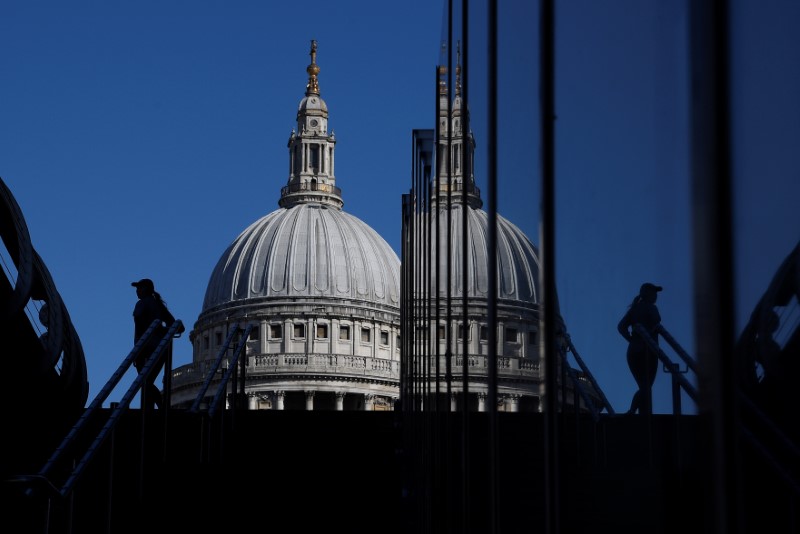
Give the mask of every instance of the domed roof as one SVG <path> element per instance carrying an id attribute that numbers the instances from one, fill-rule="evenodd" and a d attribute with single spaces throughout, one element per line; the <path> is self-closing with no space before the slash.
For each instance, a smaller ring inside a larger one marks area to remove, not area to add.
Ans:
<path id="1" fill-rule="evenodd" d="M 498 214 L 497 219 L 497 299 L 502 300 L 516 300 L 531 305 L 538 305 L 541 301 L 541 294 L 539 286 L 539 273 L 540 265 L 539 252 L 522 230 L 510 221 Z M 489 259 L 493 254 L 488 250 L 488 214 L 483 210 L 467 205 L 468 259 L 467 290 L 468 298 L 488 298 L 489 283 L 489 275 L 488 271 Z M 451 207 L 450 220 L 450 237 L 452 256 L 451 295 L 456 298 L 463 296 L 462 285 L 463 215 L 464 203 L 453 203 Z M 447 206 L 441 202 L 438 213 L 441 218 L 439 232 L 443 240 L 447 240 Z M 442 271 L 446 271 L 447 259 L 441 254 L 440 261 Z M 445 292 L 447 288 L 440 288 L 440 292 Z M 431 224 L 437 225 L 434 217 Z M 434 236 L 434 247 L 438 246 Z"/>
<path id="2" fill-rule="evenodd" d="M 327 116 L 328 109 L 324 100 L 319 95 L 311 94 L 313 95 L 305 96 L 300 102 L 298 108 L 298 114 Z"/>
<path id="3" fill-rule="evenodd" d="M 300 203 L 288 209 L 278 209 L 253 223 L 237 237 L 220 258 L 210 278 L 203 305 L 203 311 L 234 301 L 267 297 L 303 297 L 347 299 L 398 308 L 400 291 L 399 282 L 400 261 L 388 243 L 363 221 L 335 207 L 322 203 Z"/>

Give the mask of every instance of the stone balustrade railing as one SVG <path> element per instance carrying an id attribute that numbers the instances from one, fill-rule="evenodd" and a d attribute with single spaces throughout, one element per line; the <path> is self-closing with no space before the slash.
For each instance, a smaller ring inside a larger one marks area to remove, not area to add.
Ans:
<path id="1" fill-rule="evenodd" d="M 291 353 L 289 354 L 261 354 L 248 357 L 247 374 L 260 375 L 322 374 L 346 376 L 353 375 L 395 380 L 400 381 L 400 361 L 362 356 L 331 354 L 313 354 Z M 497 356 L 498 379 L 511 378 L 534 379 L 543 379 L 539 360 L 510 356 Z M 202 381 L 211 367 L 211 360 L 182 366 L 173 370 L 172 384 L 174 388 Z M 470 354 L 468 358 L 469 374 L 480 379 L 488 376 L 488 356 Z M 461 373 L 463 356 L 454 356 L 451 361 L 451 370 L 454 375 Z M 446 358 L 440 355 L 439 368 L 442 374 L 446 368 Z M 433 375 L 436 369 L 435 357 L 430 357 L 430 370 Z"/>

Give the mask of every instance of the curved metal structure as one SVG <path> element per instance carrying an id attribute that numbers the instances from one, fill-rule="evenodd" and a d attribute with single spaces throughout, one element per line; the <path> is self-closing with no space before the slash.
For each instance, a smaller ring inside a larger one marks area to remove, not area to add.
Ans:
<path id="1" fill-rule="evenodd" d="M 85 358 L 82 346 L 63 301 L 44 261 L 34 249 L 22 211 L 7 185 L 0 178 L 0 235 L 13 266 L 5 264 L 4 276 L 0 277 L 0 333 L 7 349 L 5 361 L 8 379 L 0 390 L 4 406 L 11 406 L 21 418 L 36 409 L 46 407 L 47 411 L 37 413 L 55 413 L 54 417 L 60 417 L 64 412 L 76 414 L 85 406 L 89 391 Z M 27 314 L 36 312 L 38 322 Z"/>

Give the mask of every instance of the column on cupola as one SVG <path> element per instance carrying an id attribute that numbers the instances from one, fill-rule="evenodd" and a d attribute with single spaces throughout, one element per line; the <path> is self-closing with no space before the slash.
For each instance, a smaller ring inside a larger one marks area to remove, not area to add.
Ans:
<path id="1" fill-rule="evenodd" d="M 305 407 L 306 411 L 314 411 L 314 399 L 315 391 L 311 390 L 305 390 Z"/>
<path id="2" fill-rule="evenodd" d="M 341 391 L 336 391 L 335 394 L 336 410 L 339 411 L 343 411 L 344 407 L 343 406 L 343 401 L 345 394 L 345 392 Z"/>
<path id="3" fill-rule="evenodd" d="M 373 411 L 374 409 L 375 394 L 365 394 L 364 397 L 364 411 Z"/>
<path id="4" fill-rule="evenodd" d="M 256 393 L 250 392 L 248 394 L 247 392 L 248 404 L 248 409 L 251 410 L 257 410 L 258 408 L 258 398 Z"/>

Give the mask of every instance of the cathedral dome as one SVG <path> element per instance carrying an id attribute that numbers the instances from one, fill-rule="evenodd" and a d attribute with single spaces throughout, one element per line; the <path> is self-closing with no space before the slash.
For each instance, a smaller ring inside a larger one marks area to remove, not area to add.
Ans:
<path id="1" fill-rule="evenodd" d="M 540 267 L 539 252 L 522 230 L 507 219 L 497 214 L 497 299 L 502 300 L 522 301 L 527 305 L 538 306 L 541 302 L 541 294 L 539 286 L 539 271 Z M 484 210 L 467 205 L 468 248 L 467 263 L 467 296 L 471 299 L 488 299 L 489 284 L 488 215 Z M 452 204 L 450 216 L 450 247 L 452 251 L 451 270 L 451 295 L 459 299 L 463 293 L 463 227 L 462 222 L 464 203 L 458 202 Z M 447 240 L 447 208 L 443 202 L 438 211 L 441 221 L 439 232 L 443 240 Z M 440 257 L 441 271 L 446 271 L 446 258 Z M 434 236 L 434 247 L 438 246 Z M 434 218 L 431 225 L 437 225 Z M 439 290 L 445 292 L 446 287 Z"/>
<path id="2" fill-rule="evenodd" d="M 254 222 L 237 237 L 220 258 L 210 278 L 203 305 L 204 312 L 236 301 L 266 298 L 304 298 L 323 299 L 327 297 L 395 308 L 399 308 L 399 259 L 388 243 L 363 221 L 341 210 L 323 203 L 301 203 L 289 209 L 278 209 Z"/>
<path id="3" fill-rule="evenodd" d="M 172 382 L 173 406 L 191 406 L 201 394 L 207 403 L 211 401 L 203 381 L 222 381 L 212 373 L 212 364 L 228 352 L 235 337 L 247 332 L 247 337 L 239 340 L 246 363 L 245 394 L 249 409 L 298 410 L 391 410 L 399 396 L 400 364 L 400 259 L 386 241 L 362 220 L 343 211 L 344 202 L 335 177 L 335 136 L 328 128 L 328 109 L 319 92 L 316 40 L 312 41 L 308 85 L 298 108 L 297 128 L 292 130 L 287 144 L 288 180 L 280 190 L 279 208 L 253 222 L 233 240 L 219 259 L 209 279 L 201 312 L 189 336 L 193 346 L 193 362 L 175 371 Z"/>

